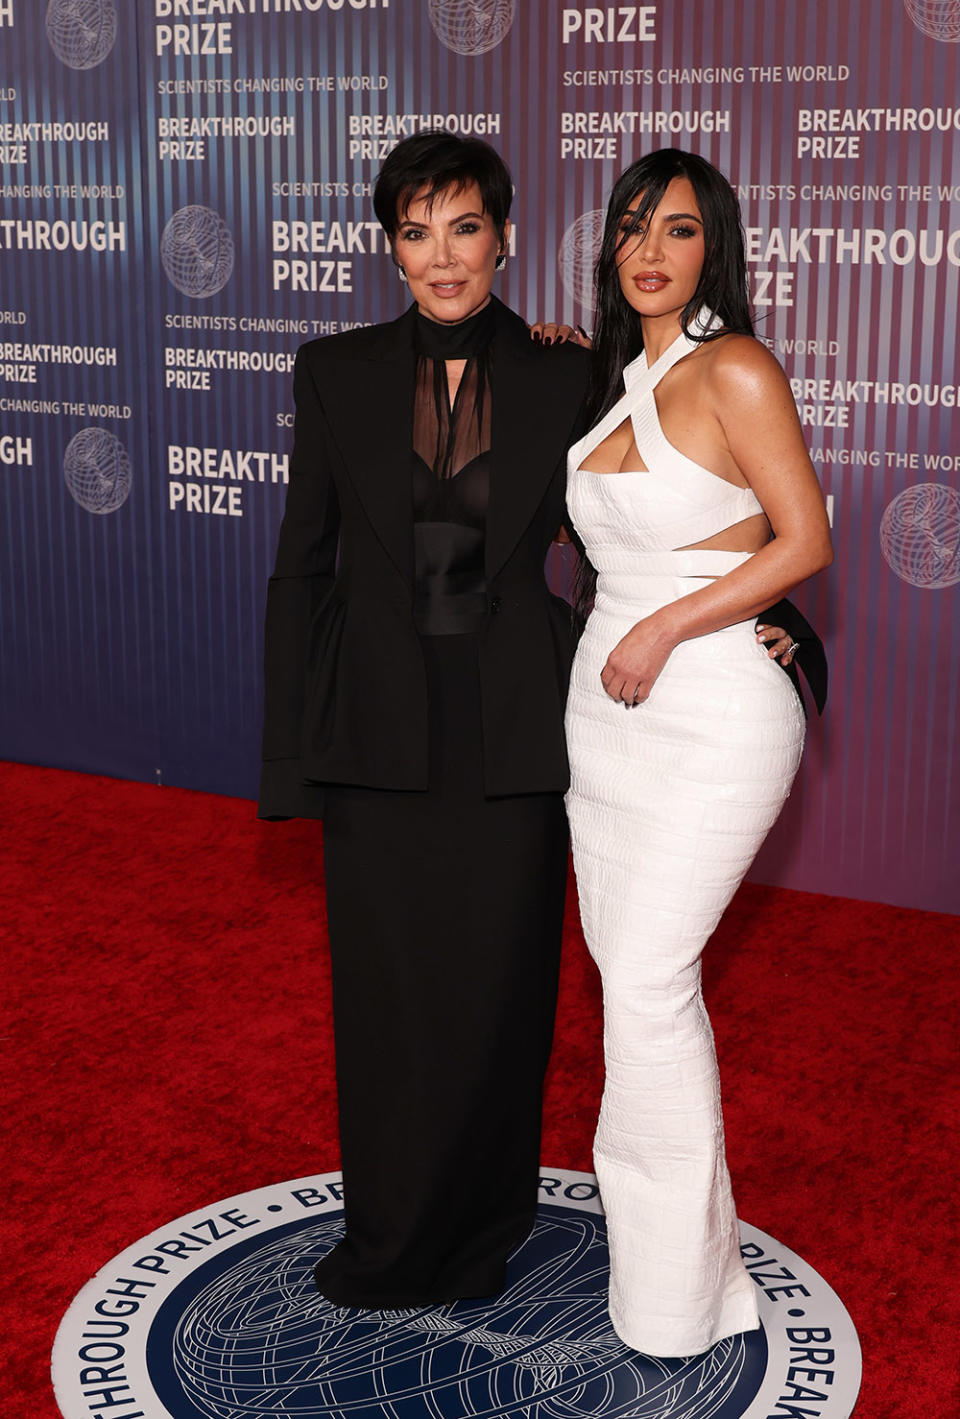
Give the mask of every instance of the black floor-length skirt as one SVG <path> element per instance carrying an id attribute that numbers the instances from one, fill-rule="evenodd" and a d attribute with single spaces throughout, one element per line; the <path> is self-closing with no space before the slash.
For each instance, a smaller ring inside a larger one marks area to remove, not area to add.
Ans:
<path id="1" fill-rule="evenodd" d="M 477 635 L 423 636 L 430 706 L 430 787 L 424 794 L 332 786 L 325 795 L 325 853 L 346 1229 L 345 1239 L 315 1268 L 318 1289 L 338 1305 L 391 1308 L 491 1295 L 502 1289 L 506 1259 L 532 1228 L 537 1195 L 542 1087 L 552 1036 L 567 860 L 567 832 L 561 794 L 544 794 L 488 799 L 483 796 Z M 391 713 L 387 686 L 382 712 Z"/>

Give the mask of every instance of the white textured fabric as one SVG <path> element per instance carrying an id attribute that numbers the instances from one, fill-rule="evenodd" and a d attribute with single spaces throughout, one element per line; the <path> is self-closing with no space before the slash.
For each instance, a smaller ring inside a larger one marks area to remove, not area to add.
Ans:
<path id="1" fill-rule="evenodd" d="M 725 1159 L 719 1083 L 712 1032 L 700 991 L 700 953 L 790 792 L 805 734 L 802 710 L 789 679 L 756 641 L 752 620 L 677 645 L 646 702 L 629 709 L 606 696 L 599 676 L 611 649 L 638 620 L 747 560 L 750 554 L 674 549 L 705 538 L 761 510 L 755 496 L 706 471 L 671 447 L 660 427 L 653 390 L 666 370 L 694 346 L 682 335 L 649 371 L 643 355 L 625 371 L 625 397 L 570 453 L 569 510 L 599 577 L 596 602 L 577 652 L 566 718 L 572 781 L 567 800 L 584 933 L 604 981 L 606 1083 L 595 1141 L 595 1165 L 608 1224 L 611 1268 L 610 1311 L 615 1330 L 632 1348 L 658 1356 L 687 1356 L 759 1324 L 754 1289 L 740 1258 L 738 1228 Z M 645 471 L 610 474 L 584 472 L 582 461 L 629 413 Z"/>

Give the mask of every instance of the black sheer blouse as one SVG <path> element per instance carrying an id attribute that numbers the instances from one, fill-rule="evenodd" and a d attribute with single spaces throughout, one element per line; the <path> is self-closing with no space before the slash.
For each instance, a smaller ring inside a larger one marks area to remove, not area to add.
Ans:
<path id="1" fill-rule="evenodd" d="M 417 314 L 414 339 L 417 353 L 412 468 L 415 563 L 414 617 L 418 631 L 428 635 L 458 634 L 480 628 L 487 611 L 484 553 L 490 474 L 490 357 L 495 318 L 491 304 L 472 317 L 453 326 L 444 326 Z M 450 403 L 445 360 L 467 360 L 452 407 Z"/>

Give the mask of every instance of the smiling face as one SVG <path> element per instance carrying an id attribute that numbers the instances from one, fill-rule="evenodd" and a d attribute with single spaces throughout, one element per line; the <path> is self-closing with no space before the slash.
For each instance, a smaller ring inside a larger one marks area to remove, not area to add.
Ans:
<path id="1" fill-rule="evenodd" d="M 509 227 L 507 222 L 502 244 L 490 215 L 484 211 L 478 184 L 470 183 L 461 189 L 447 188 L 438 193 L 430 205 L 427 190 L 415 195 L 401 216 L 393 242 L 394 257 L 405 270 L 410 289 L 421 313 L 436 322 L 459 323 L 488 304 L 497 256 L 504 248 Z"/>
<path id="2" fill-rule="evenodd" d="M 703 219 L 691 182 L 685 177 L 675 177 L 669 183 L 660 202 L 636 231 L 629 232 L 630 223 L 640 204 L 639 192 L 624 214 L 620 228 L 627 235 L 616 256 L 621 289 L 627 301 L 641 316 L 654 319 L 679 316 L 697 290 L 705 255 Z"/>

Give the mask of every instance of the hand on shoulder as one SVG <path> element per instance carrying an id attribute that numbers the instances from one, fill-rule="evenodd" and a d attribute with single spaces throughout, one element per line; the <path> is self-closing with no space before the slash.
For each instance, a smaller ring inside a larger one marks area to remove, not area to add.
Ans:
<path id="1" fill-rule="evenodd" d="M 529 327 L 530 339 L 546 347 L 568 343 L 592 350 L 592 339 L 580 325 L 575 328 L 554 322 L 536 321 Z"/>

